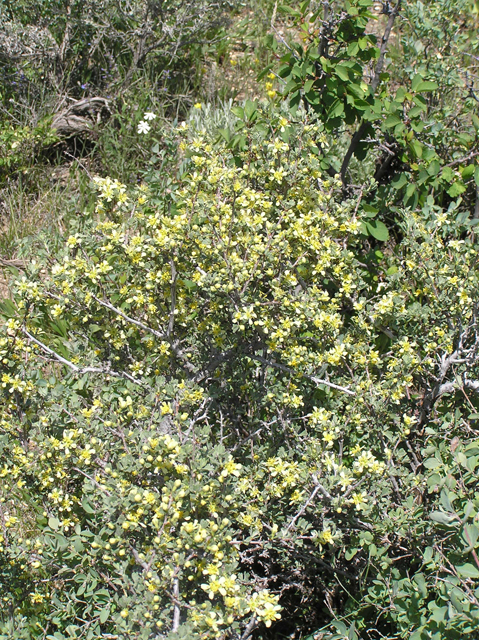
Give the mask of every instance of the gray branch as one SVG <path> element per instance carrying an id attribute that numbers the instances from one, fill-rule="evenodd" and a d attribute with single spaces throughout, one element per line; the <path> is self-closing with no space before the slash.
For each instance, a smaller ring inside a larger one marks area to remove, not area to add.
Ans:
<path id="1" fill-rule="evenodd" d="M 148 326 L 143 323 L 128 316 L 119 309 L 108 302 L 103 301 L 98 298 L 94 295 L 91 297 L 99 304 L 109 309 L 124 319 L 128 322 L 150 333 L 159 339 L 163 340 L 167 337 L 165 333 L 160 332 Z"/>
<path id="2" fill-rule="evenodd" d="M 356 392 L 346 387 L 338 385 L 327 380 L 318 378 L 304 373 L 300 373 L 301 376 L 312 381 L 313 382 L 318 385 L 322 384 L 329 387 L 340 391 L 349 395 L 355 396 Z M 289 367 L 280 363 L 262 357 L 258 355 L 251 355 L 251 359 L 261 362 L 266 365 L 298 376 L 298 373 Z"/>
<path id="3" fill-rule="evenodd" d="M 118 372 L 109 368 L 101 367 L 79 367 L 59 354 L 49 347 L 37 339 L 23 326 L 22 332 L 34 343 L 41 348 L 43 352 L 49 355 L 57 361 L 66 366 L 79 375 L 82 375 L 90 373 L 95 373 L 117 377 L 125 378 L 137 384 L 144 386 L 145 383 L 125 372 Z"/>
<path id="4" fill-rule="evenodd" d="M 172 633 L 177 632 L 180 624 L 180 608 L 178 604 L 179 598 L 179 581 L 178 577 L 175 577 L 173 583 L 173 593 L 174 607 L 172 629 Z"/>

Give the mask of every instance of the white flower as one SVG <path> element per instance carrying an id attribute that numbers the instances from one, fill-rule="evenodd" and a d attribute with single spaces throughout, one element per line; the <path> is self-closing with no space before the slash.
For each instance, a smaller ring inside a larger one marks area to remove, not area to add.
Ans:
<path id="1" fill-rule="evenodd" d="M 151 112 L 146 112 L 144 115 L 144 120 L 149 121 L 153 120 L 157 117 L 156 114 L 155 114 Z"/>
<path id="2" fill-rule="evenodd" d="M 149 124 L 145 121 L 141 121 L 138 125 L 138 133 L 143 134 L 145 134 L 149 132 L 151 128 Z"/>

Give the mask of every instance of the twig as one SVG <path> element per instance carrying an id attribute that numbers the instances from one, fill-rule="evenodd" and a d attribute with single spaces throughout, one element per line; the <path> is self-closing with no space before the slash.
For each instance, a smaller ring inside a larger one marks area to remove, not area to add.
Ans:
<path id="1" fill-rule="evenodd" d="M 8 260 L 0 257 L 0 266 L 3 267 L 11 267 L 24 270 L 26 268 L 26 264 L 24 260 L 16 259 Z"/>
<path id="2" fill-rule="evenodd" d="M 469 160 L 473 159 L 479 155 L 479 151 L 472 151 L 472 152 L 468 154 L 468 155 L 453 161 L 443 166 L 447 167 L 451 167 L 454 166 L 458 164 L 461 164 Z"/>
<path id="3" fill-rule="evenodd" d="M 87 478 L 88 479 L 97 487 L 108 496 L 111 496 L 111 493 L 93 478 L 88 474 L 79 468 L 77 467 L 73 467 L 73 470 L 76 471 Z"/>
<path id="4" fill-rule="evenodd" d="M 111 304 L 111 303 L 100 300 L 99 298 L 92 294 L 92 298 L 99 304 L 109 309 L 124 319 L 128 322 L 152 334 L 156 337 L 163 340 L 166 338 L 166 334 L 158 331 L 146 325 L 141 322 L 130 317 L 125 314 L 119 309 Z"/>
<path id="5" fill-rule="evenodd" d="M 470 325 L 462 329 L 457 341 L 457 346 L 454 352 L 448 355 L 445 354 L 440 357 L 440 365 L 438 373 L 434 378 L 436 382 L 435 386 L 425 395 L 422 404 L 421 413 L 418 424 L 422 424 L 427 420 L 434 405 L 439 397 L 447 393 L 451 393 L 460 387 L 459 385 L 472 391 L 479 392 L 479 381 L 475 380 L 470 380 L 467 376 L 467 371 L 460 376 L 459 381 L 445 381 L 450 370 L 453 365 L 467 364 L 472 366 L 478 359 L 479 338 L 477 334 L 477 308 L 474 309 L 474 318 Z M 469 348 L 465 348 L 465 344 L 473 330 L 476 335 L 474 344 Z"/>
<path id="6" fill-rule="evenodd" d="M 71 154 L 66 151 L 64 151 L 65 155 L 69 156 L 70 157 L 75 161 L 76 161 L 81 168 L 85 171 L 90 180 L 94 180 L 92 176 L 86 167 L 78 158 Z"/>
<path id="7" fill-rule="evenodd" d="M 125 372 L 118 372 L 114 371 L 109 368 L 91 367 L 85 367 L 81 368 L 63 357 L 30 334 L 27 329 L 23 326 L 22 331 L 26 336 L 46 353 L 62 364 L 63 364 L 79 375 L 83 375 L 89 373 L 97 373 L 117 377 L 125 378 L 139 385 L 145 386 L 144 382 L 136 378 Z"/>
<path id="8" fill-rule="evenodd" d="M 329 387 L 340 391 L 349 395 L 355 396 L 356 392 L 346 387 L 341 386 L 323 379 L 317 378 L 304 373 L 300 373 L 301 376 L 312 381 L 313 382 L 318 385 L 323 384 Z M 299 374 L 289 367 L 285 365 L 269 360 L 257 355 L 248 356 L 253 360 L 256 360 L 274 368 L 276 368 L 292 374 L 298 375 Z"/>
<path id="9" fill-rule="evenodd" d="M 174 274 L 175 282 L 175 292 L 172 291 L 172 295 L 174 299 L 172 297 L 172 306 L 170 312 L 170 320 L 167 333 L 163 333 L 152 328 L 137 320 L 126 315 L 119 309 L 108 302 L 103 301 L 94 295 L 91 296 L 96 302 L 117 314 L 128 322 L 150 333 L 159 339 L 168 341 L 171 349 L 176 357 L 183 361 L 185 368 L 192 373 L 196 373 L 196 369 L 192 363 L 190 363 L 179 346 L 178 341 L 172 341 L 171 334 L 174 322 L 176 301 L 176 269 Z M 174 266 L 173 264 L 172 271 Z"/>
<path id="10" fill-rule="evenodd" d="M 293 52 L 293 50 L 276 28 L 275 23 L 277 8 L 277 2 L 275 2 L 275 4 L 272 15 L 270 25 L 272 32 L 273 30 L 280 41 L 289 51 Z"/>
<path id="11" fill-rule="evenodd" d="M 178 630 L 180 622 L 180 608 L 178 604 L 179 598 L 179 580 L 176 576 L 173 582 L 173 589 L 174 607 L 172 629 L 173 634 Z"/>
<path id="12" fill-rule="evenodd" d="M 171 283 L 170 292 L 171 302 L 169 320 L 167 332 L 168 339 L 169 337 L 170 339 L 173 332 L 175 318 L 176 304 L 176 289 L 177 273 L 175 263 L 172 257 L 170 261 L 171 271 Z"/>
<path id="13" fill-rule="evenodd" d="M 303 505 L 296 515 L 294 517 L 288 526 L 286 530 L 288 532 L 293 528 L 297 521 L 306 510 L 311 503 L 314 499 L 316 495 L 320 490 L 319 484 L 317 485 L 310 495 L 307 501 Z"/>
<path id="14" fill-rule="evenodd" d="M 136 549 L 130 545 L 130 549 L 131 553 L 138 565 L 142 567 L 146 572 L 149 571 L 150 567 L 145 561 L 141 559 Z"/>
<path id="15" fill-rule="evenodd" d="M 251 636 L 253 630 L 257 627 L 258 623 L 255 615 L 253 615 L 252 619 L 251 619 L 240 638 L 240 640 L 248 640 Z"/>
<path id="16" fill-rule="evenodd" d="M 382 39 L 378 61 L 376 65 L 374 75 L 370 85 L 373 95 L 379 84 L 388 43 L 395 19 L 399 12 L 402 0 L 398 0 L 396 5 L 390 14 Z M 350 161 L 357 147 L 361 141 L 366 130 L 370 123 L 363 120 L 352 138 L 348 149 L 343 160 L 340 172 L 342 183 L 345 184 L 346 174 Z"/>

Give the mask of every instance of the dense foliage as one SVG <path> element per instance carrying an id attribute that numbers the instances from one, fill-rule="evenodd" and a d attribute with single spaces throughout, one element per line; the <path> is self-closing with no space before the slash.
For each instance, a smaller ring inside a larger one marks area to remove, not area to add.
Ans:
<path id="1" fill-rule="evenodd" d="M 404 51 L 429 37 L 432 49 L 455 29 L 448 0 L 433 2 L 428 32 L 420 34 L 421 3 L 384 4 L 386 34 L 380 42 L 368 31 L 375 6 L 368 0 L 280 8 L 287 16 L 285 27 L 302 29 L 302 45 L 291 43 L 276 67 L 265 68 L 267 100 L 247 100 L 212 118 L 199 102 L 190 117 L 166 136 L 157 114 L 147 111 L 135 125 L 138 137 L 153 144 L 142 183 L 130 186 L 110 176 L 93 178 L 97 196 L 95 211 L 78 211 L 61 251 L 48 260 L 33 262 L 16 283 L 13 298 L 2 303 L 0 443 L 0 638 L 33 639 L 259 638 L 459 640 L 479 631 L 479 496 L 477 491 L 479 358 L 476 186 L 479 182 L 474 87 L 452 68 L 418 63 L 410 53 L 410 65 L 395 73 L 394 51 L 385 74 L 385 52 L 395 23 Z M 460 55 L 465 54 L 464 26 L 456 32 Z M 286 40 L 268 40 L 275 56 Z M 465 101 L 446 101 L 446 87 Z M 466 17 L 471 4 L 454 5 Z M 281 78 L 288 101 L 280 100 Z"/>

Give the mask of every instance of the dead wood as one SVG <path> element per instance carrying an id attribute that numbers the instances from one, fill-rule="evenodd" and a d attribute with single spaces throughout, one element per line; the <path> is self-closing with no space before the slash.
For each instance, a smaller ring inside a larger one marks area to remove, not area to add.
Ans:
<path id="1" fill-rule="evenodd" d="M 66 138 L 88 132 L 92 130 L 94 126 L 99 124 L 110 116 L 111 112 L 108 99 L 100 97 L 94 97 L 90 98 L 85 98 L 75 102 L 55 115 L 52 122 L 52 128 L 61 136 Z"/>

